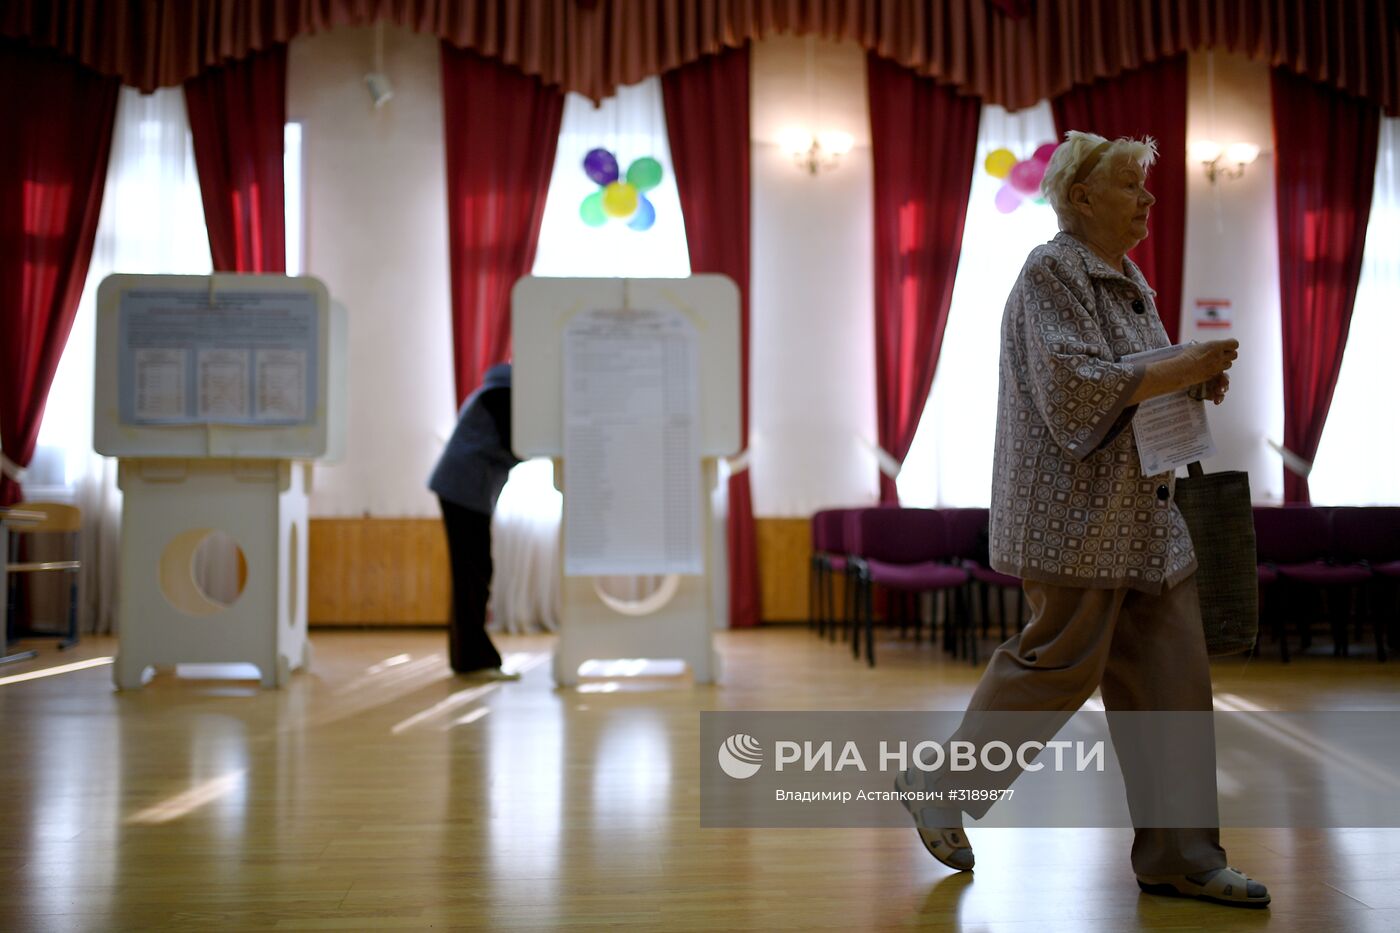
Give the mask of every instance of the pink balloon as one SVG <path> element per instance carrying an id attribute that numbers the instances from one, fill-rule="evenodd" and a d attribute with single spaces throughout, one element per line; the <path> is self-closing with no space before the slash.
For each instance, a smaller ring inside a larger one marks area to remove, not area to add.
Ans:
<path id="1" fill-rule="evenodd" d="M 1003 184 L 995 196 L 995 206 L 1002 214 L 1011 213 L 1021 205 L 1021 195 L 1009 184 Z"/>
<path id="2" fill-rule="evenodd" d="M 1042 145 L 1036 149 L 1032 157 L 1032 161 L 1041 162 L 1048 165 L 1055 150 L 1058 148 L 1058 144 L 1053 142 L 1049 142 Z"/>
<path id="3" fill-rule="evenodd" d="M 1018 192 L 1024 195 L 1030 195 L 1038 192 L 1041 181 L 1045 175 L 1046 164 L 1032 160 L 1019 162 L 1012 168 L 1008 177 L 1009 184 Z"/>

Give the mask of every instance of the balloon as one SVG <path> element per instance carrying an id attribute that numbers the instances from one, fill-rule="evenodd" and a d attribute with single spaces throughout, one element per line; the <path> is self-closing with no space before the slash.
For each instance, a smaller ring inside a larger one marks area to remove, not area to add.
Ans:
<path id="1" fill-rule="evenodd" d="M 1010 150 L 1004 148 L 1000 148 L 988 154 L 984 162 L 984 167 L 988 174 L 996 178 L 1006 178 L 1016 163 L 1016 158 Z"/>
<path id="2" fill-rule="evenodd" d="M 620 175 L 617 161 L 611 152 L 602 148 L 595 148 L 587 153 L 583 162 L 584 171 L 590 179 L 602 186 L 616 181 Z"/>
<path id="3" fill-rule="evenodd" d="M 589 195 L 581 202 L 579 213 L 583 222 L 590 227 L 598 227 L 603 225 L 607 219 L 603 206 L 603 192 L 599 190 Z"/>
<path id="4" fill-rule="evenodd" d="M 635 214 L 628 224 L 629 228 L 639 231 L 646 231 L 652 227 L 656 219 L 655 209 L 651 202 L 643 195 L 638 195 L 638 206 Z"/>
<path id="5" fill-rule="evenodd" d="M 602 192 L 602 206 L 605 213 L 610 217 L 619 218 L 629 217 L 637 210 L 639 196 L 637 191 L 632 185 L 622 182 L 613 182 L 605 187 Z"/>
<path id="6" fill-rule="evenodd" d="M 1047 199 L 1042 196 L 1038 196 L 1031 199 L 1033 204 L 1038 205 L 1043 205 L 1047 203 Z"/>
<path id="7" fill-rule="evenodd" d="M 1002 213 L 1010 213 L 1018 208 L 1021 202 L 1021 196 L 1010 184 L 1004 184 L 998 191 L 995 197 L 995 207 Z"/>
<path id="8" fill-rule="evenodd" d="M 1046 164 L 1031 160 L 1019 162 L 1010 170 L 1008 180 L 1010 185 L 1018 192 L 1024 195 L 1032 195 L 1038 192 L 1040 185 L 1045 173 Z"/>
<path id="9" fill-rule="evenodd" d="M 1053 142 L 1049 142 L 1042 145 L 1036 149 L 1032 157 L 1033 161 L 1041 162 L 1048 165 L 1054 152 L 1058 148 L 1058 144 Z"/>
<path id="10" fill-rule="evenodd" d="M 662 167 L 656 159 L 649 157 L 644 157 L 636 160 L 629 166 L 626 177 L 627 182 L 641 192 L 647 191 L 655 187 L 660 183 L 663 172 Z"/>

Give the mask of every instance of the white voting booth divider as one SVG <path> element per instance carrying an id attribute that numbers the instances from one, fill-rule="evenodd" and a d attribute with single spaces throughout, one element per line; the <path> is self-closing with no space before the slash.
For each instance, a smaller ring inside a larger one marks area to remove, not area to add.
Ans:
<path id="1" fill-rule="evenodd" d="M 555 484 L 564 495 L 560 631 L 554 657 L 554 679 L 561 685 L 576 685 L 583 661 L 626 659 L 678 659 L 687 662 L 697 683 L 719 680 L 719 658 L 712 645 L 716 564 L 709 495 L 717 483 L 719 458 L 736 454 L 740 445 L 740 346 L 738 289 L 728 277 L 699 275 L 684 279 L 523 278 L 513 290 L 513 446 L 521 457 L 550 456 L 555 462 Z M 600 575 L 664 575 L 660 589 L 639 603 L 621 603 L 598 586 Z"/>
<path id="2" fill-rule="evenodd" d="M 160 276 L 117 274 L 105 279 L 98 290 L 94 446 L 99 453 L 120 458 L 118 483 L 123 492 L 118 654 L 113 678 L 120 689 L 141 687 L 148 667 L 200 663 L 251 663 L 259 668 L 263 686 L 279 686 L 309 661 L 306 620 L 308 460 L 338 457 L 344 448 L 347 336 L 344 308 L 332 304 L 324 284 L 314 278 L 267 275 Z M 214 531 L 228 534 L 242 551 L 245 571 L 242 592 L 227 606 L 201 590 L 194 571 L 196 550 Z"/>

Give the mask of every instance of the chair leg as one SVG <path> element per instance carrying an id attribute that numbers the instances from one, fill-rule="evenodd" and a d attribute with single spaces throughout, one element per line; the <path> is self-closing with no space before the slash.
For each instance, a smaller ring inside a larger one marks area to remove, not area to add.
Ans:
<path id="1" fill-rule="evenodd" d="M 1001 641 L 1004 643 L 1008 638 L 1007 618 L 1008 616 L 1008 591 L 1006 587 L 999 587 L 998 590 L 1000 636 Z"/>
<path id="2" fill-rule="evenodd" d="M 969 625 L 967 628 L 967 653 L 970 654 L 973 667 L 979 664 L 979 657 L 977 657 L 977 651 L 979 651 L 979 644 L 977 644 L 977 630 Z M 971 618 L 970 614 L 964 614 L 970 617 Z"/>
<path id="3" fill-rule="evenodd" d="M 873 581 L 865 580 L 865 629 L 867 661 L 870 668 L 875 666 L 874 635 L 873 590 Z M 854 640 L 857 658 L 859 655 L 859 637 Z"/>
<path id="4" fill-rule="evenodd" d="M 78 586 L 76 580 L 77 573 L 73 573 L 74 581 L 70 585 L 69 615 L 67 635 L 58 645 L 59 651 L 75 646 L 78 641 L 78 622 L 77 618 L 78 602 Z"/>
<path id="5" fill-rule="evenodd" d="M 1374 629 L 1374 637 L 1378 662 L 1384 663 L 1387 659 L 1387 651 L 1383 613 L 1377 610 L 1377 606 L 1381 602 L 1377 586 L 1372 582 L 1365 586 L 1363 590 L 1364 602 L 1363 614 L 1371 623 Z"/>

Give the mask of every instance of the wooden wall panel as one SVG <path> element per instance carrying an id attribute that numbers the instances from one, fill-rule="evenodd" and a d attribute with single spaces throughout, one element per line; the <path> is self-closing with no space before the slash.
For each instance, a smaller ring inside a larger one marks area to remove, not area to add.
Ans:
<path id="1" fill-rule="evenodd" d="M 756 528 L 763 620 L 767 622 L 807 621 L 808 616 L 808 599 L 810 548 L 810 520 L 805 518 L 756 518 Z"/>
<path id="2" fill-rule="evenodd" d="M 319 518 L 309 522 L 308 612 L 310 625 L 358 624 L 369 625 L 441 625 L 446 623 L 450 606 L 450 573 L 442 521 L 428 518 Z M 763 618 L 769 622 L 799 622 L 808 619 L 808 564 L 810 556 L 810 520 L 803 518 L 758 518 L 756 526 Z"/>
<path id="3" fill-rule="evenodd" d="M 308 624 L 334 624 L 407 625 L 446 624 L 450 605 L 450 574 L 443 523 L 437 518 L 382 518 L 342 519 L 322 518 L 309 521 Z"/>

